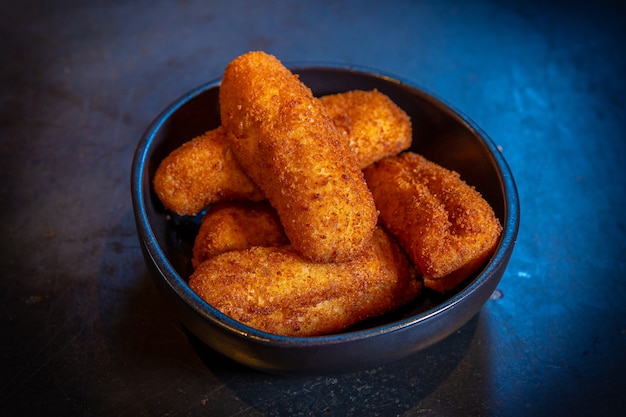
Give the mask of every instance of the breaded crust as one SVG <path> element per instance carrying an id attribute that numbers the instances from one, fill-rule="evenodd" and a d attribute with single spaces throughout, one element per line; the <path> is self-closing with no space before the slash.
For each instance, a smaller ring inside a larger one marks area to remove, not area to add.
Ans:
<path id="1" fill-rule="evenodd" d="M 448 170 L 415 153 L 407 152 L 395 157 L 386 158 L 367 168 L 364 173 L 379 210 L 381 223 L 396 237 L 423 276 L 425 286 L 441 292 L 452 289 L 479 268 L 495 250 L 502 228 L 491 207 L 474 188 L 466 184 L 456 172 Z"/>
<path id="2" fill-rule="evenodd" d="M 265 198 L 261 191 L 242 170 L 232 156 L 230 148 L 227 144 L 225 131 L 221 126 L 185 143 L 167 156 L 160 164 L 155 173 L 153 182 L 155 192 L 163 204 L 172 211 L 180 215 L 194 215 L 198 213 L 210 204 L 219 201 L 241 199 L 257 201 Z"/>
<path id="3" fill-rule="evenodd" d="M 418 295 L 422 286 L 421 281 L 417 280 L 415 271 L 395 241 L 381 229 L 377 228 L 364 251 L 352 260 L 341 263 L 317 263 L 304 260 L 292 247 L 254 247 L 248 250 L 227 252 L 201 263 L 190 278 L 190 286 L 200 297 L 225 314 L 252 327 L 271 333 L 290 336 L 312 336 L 338 332 L 367 318 L 379 315 L 406 304 Z"/>
<path id="4" fill-rule="evenodd" d="M 323 96 L 320 99 L 340 133 L 348 143 L 351 151 L 355 154 L 359 165 L 362 169 L 376 161 L 388 156 L 394 155 L 409 148 L 412 141 L 412 129 L 410 117 L 386 95 L 376 90 L 367 91 L 355 90 L 343 93 Z"/>
<path id="5" fill-rule="evenodd" d="M 176 149 L 161 163 L 155 175 L 155 189 L 159 198 L 166 207 L 180 215 L 195 215 L 209 204 L 223 201 L 242 200 L 248 199 L 258 201 L 265 198 L 254 182 L 244 173 L 239 165 L 232 157 L 223 129 L 207 132 Z M 377 91 L 355 91 L 325 96 L 320 99 L 327 110 L 344 141 L 348 143 L 351 151 L 356 156 L 358 166 L 363 168 L 377 160 L 396 153 L 407 148 L 411 142 L 411 125 L 407 115 L 386 96 Z"/>
<path id="6" fill-rule="evenodd" d="M 225 252 L 246 249 L 253 246 L 283 246 L 289 243 L 276 212 L 266 200 L 261 202 L 231 202 L 212 205 L 203 217 L 198 233 L 194 242 L 192 264 L 194 268 L 204 261 Z"/>
<path id="7" fill-rule="evenodd" d="M 220 88 L 220 104 L 222 124 L 227 131 L 233 154 L 245 172 L 258 186 L 276 209 L 286 232 L 295 250 L 307 259 L 323 262 L 346 260 L 361 252 L 369 240 L 377 221 L 377 214 L 371 194 L 366 185 L 358 165 L 320 102 L 305 85 L 273 56 L 262 52 L 251 52 L 236 58 L 226 67 Z"/>

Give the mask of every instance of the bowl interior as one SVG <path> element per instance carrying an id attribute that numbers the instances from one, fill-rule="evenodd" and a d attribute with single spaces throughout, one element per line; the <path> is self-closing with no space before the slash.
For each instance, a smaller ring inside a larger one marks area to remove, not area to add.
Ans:
<path id="1" fill-rule="evenodd" d="M 517 195 L 512 175 L 494 143 L 490 140 L 469 120 L 433 96 L 409 84 L 369 70 L 326 65 L 322 66 L 292 66 L 291 68 L 312 91 L 317 96 L 359 89 L 368 90 L 376 89 L 387 95 L 411 117 L 413 128 L 413 142 L 410 149 L 447 168 L 457 171 L 466 182 L 476 188 L 491 205 L 504 228 L 497 251 L 485 267 L 492 266 L 492 271 L 483 278 L 491 281 L 488 286 L 492 291 L 501 277 L 513 247 L 519 222 Z M 138 227 L 148 262 L 156 265 L 157 273 L 165 283 L 169 291 L 173 291 L 196 311 L 213 320 L 223 319 L 216 311 L 198 299 L 184 283 L 192 272 L 190 251 L 202 216 L 182 217 L 171 214 L 162 205 L 152 190 L 152 179 L 161 160 L 181 144 L 219 125 L 219 79 L 202 86 L 182 97 L 159 116 L 144 135 L 135 155 L 132 190 Z M 468 279 L 454 291 L 442 295 L 428 290 L 413 303 L 405 308 L 359 325 L 343 333 L 351 337 L 357 332 L 363 337 L 369 337 L 369 333 L 380 335 L 382 326 L 391 331 L 389 324 L 404 320 L 411 320 L 410 326 L 418 326 L 421 319 L 430 319 L 441 311 L 448 310 L 483 284 L 480 279 L 484 269 Z M 489 296 L 490 291 L 485 291 L 462 308 L 468 311 L 455 320 L 447 320 L 445 325 L 427 330 L 438 334 L 421 334 L 433 342 L 451 333 L 476 313 Z M 243 335 L 263 333 L 229 322 L 228 327 Z M 329 344 L 329 337 L 300 339 L 299 344 Z M 287 338 L 262 335 L 261 339 L 284 343 Z M 331 343 L 342 343 L 340 336 Z M 211 336 L 202 339 L 212 344 Z"/>

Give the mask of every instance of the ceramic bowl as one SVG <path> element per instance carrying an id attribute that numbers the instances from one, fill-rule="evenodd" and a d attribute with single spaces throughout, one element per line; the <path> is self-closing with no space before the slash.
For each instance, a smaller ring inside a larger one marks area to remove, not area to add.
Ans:
<path id="1" fill-rule="evenodd" d="M 492 206 L 503 227 L 499 243 L 493 256 L 480 270 L 451 293 L 442 294 L 426 291 L 413 303 L 400 311 L 363 323 L 342 333 L 318 337 L 287 337 L 270 334 L 251 328 L 224 315 L 204 301 L 189 288 L 187 281 L 191 273 L 191 250 L 200 219 L 196 217 L 181 217 L 173 215 L 164 208 L 153 192 L 152 181 L 156 169 L 161 160 L 176 147 L 220 123 L 218 95 L 220 80 L 209 82 L 187 93 L 166 108 L 153 122 L 140 140 L 133 161 L 131 187 L 137 230 L 143 252 L 157 284 L 186 328 L 211 348 L 247 366 L 268 372 L 284 374 L 326 374 L 367 369 L 414 354 L 446 337 L 469 321 L 490 297 L 502 277 L 514 247 L 519 225 L 519 203 L 513 176 L 498 148 L 472 121 L 439 99 L 413 84 L 374 70 L 356 66 L 325 65 L 293 65 L 289 67 L 318 96 L 358 89 L 366 90 L 377 89 L 387 95 L 411 117 L 414 131 L 412 150 L 445 167 L 457 171 L 466 182 L 475 187 Z"/>

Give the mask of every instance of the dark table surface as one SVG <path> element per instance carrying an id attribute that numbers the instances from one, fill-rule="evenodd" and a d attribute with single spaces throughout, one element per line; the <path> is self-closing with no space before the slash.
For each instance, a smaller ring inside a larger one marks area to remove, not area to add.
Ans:
<path id="1" fill-rule="evenodd" d="M 32 1 L 0 4 L 0 170 L 0 272 L 0 415 L 217 415 L 236 416 L 289 415 L 395 415 L 412 416 L 615 415 L 626 406 L 626 238 L 624 218 L 626 151 L 626 16 L 624 2 L 454 1 L 245 2 L 239 1 Z M 136 234 L 130 196 L 130 166 L 136 144 L 149 123 L 165 107 L 188 90 L 220 76 L 226 64 L 237 55 L 261 48 L 286 62 L 323 61 L 372 67 L 419 84 L 470 116 L 500 146 L 516 178 L 521 202 L 521 224 L 517 246 L 498 289 L 476 317 L 448 338 L 405 360 L 356 373 L 327 376 L 280 377 L 249 370 L 211 351 L 187 333 L 156 290 L 143 259 Z"/>

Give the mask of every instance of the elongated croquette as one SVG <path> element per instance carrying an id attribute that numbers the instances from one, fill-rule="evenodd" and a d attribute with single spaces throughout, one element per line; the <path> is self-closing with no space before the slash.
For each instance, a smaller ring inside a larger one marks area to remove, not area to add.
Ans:
<path id="1" fill-rule="evenodd" d="M 234 157 L 246 173 L 259 187 L 278 213 L 285 231 L 295 250 L 308 259 L 321 262 L 347 260 L 361 252 L 371 237 L 377 222 L 377 214 L 371 193 L 368 189 L 358 164 L 321 103 L 303 83 L 273 56 L 262 52 L 250 52 L 234 59 L 225 69 L 220 90 L 220 105 L 222 126 L 226 129 Z"/>
<path id="2" fill-rule="evenodd" d="M 339 263 L 319 263 L 306 260 L 290 247 L 254 247 L 247 250 L 227 252 L 205 261 L 200 264 L 190 278 L 190 287 L 204 300 L 225 314 L 252 327 L 271 333 L 290 336 L 313 336 L 338 332 L 363 320 L 383 314 L 412 301 L 421 291 L 422 283 L 416 276 L 416 272 L 396 242 L 382 228 L 377 227 L 365 249 L 351 260 Z"/>

